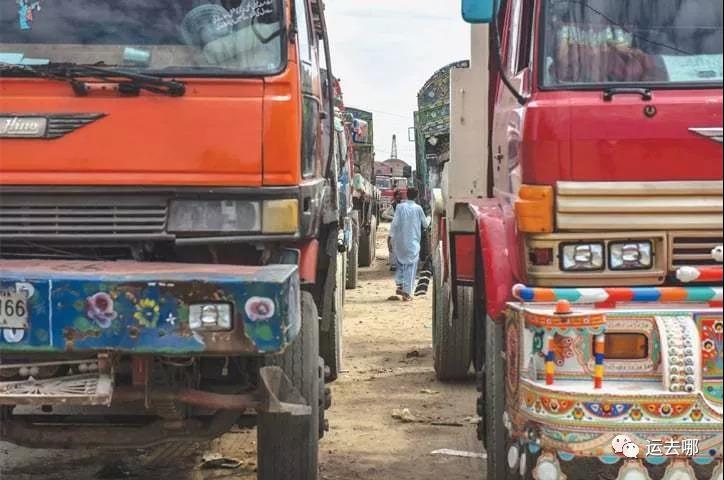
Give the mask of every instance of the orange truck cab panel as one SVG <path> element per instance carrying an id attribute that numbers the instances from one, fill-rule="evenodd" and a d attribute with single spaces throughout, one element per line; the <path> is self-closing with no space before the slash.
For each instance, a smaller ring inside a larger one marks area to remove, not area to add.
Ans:
<path id="1" fill-rule="evenodd" d="M 118 13 L 109 3 L 77 0 L 66 6 L 49 3 L 33 13 L 31 20 L 19 18 L 16 1 L 0 6 L 0 60 L 4 65 L 0 88 L 0 185 L 71 185 L 226 186 L 247 187 L 299 185 L 302 180 L 302 95 L 300 63 L 306 71 L 320 70 L 313 52 L 300 61 L 292 28 L 293 10 L 289 2 L 269 1 L 258 11 L 244 9 L 245 2 L 223 1 L 225 7 L 210 4 L 197 8 L 189 0 L 164 11 L 156 1 Z M 46 77 L 62 77 L 67 70 L 54 70 L 54 63 L 117 65 L 115 69 L 138 74 L 148 74 L 183 83 L 185 95 L 164 95 L 126 85 L 129 79 L 75 69 L 74 80 Z M 82 17 L 83 8 L 93 12 L 95 27 L 68 28 Z M 20 131 L 23 125 L 38 117 L 37 133 Z M 308 91 L 320 105 L 319 77 Z M 144 30 L 147 18 L 157 17 L 158 26 Z M 52 72 L 43 79 L 29 69 Z M 309 44 L 312 33 L 304 37 Z"/>

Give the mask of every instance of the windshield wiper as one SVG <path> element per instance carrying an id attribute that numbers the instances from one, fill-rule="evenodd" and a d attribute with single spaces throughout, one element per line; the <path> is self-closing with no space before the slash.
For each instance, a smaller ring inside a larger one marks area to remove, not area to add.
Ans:
<path id="1" fill-rule="evenodd" d="M 177 97 L 182 96 L 186 93 L 186 88 L 184 83 L 174 80 L 167 80 L 154 76 L 112 68 L 68 63 L 52 63 L 42 66 L 17 65 L 0 63 L 0 75 L 9 72 L 14 74 L 21 73 L 33 76 L 55 80 L 69 82 L 77 95 L 84 96 L 88 94 L 90 88 L 81 78 L 95 78 L 118 84 L 118 89 L 121 94 L 131 95 L 138 94 L 141 89 L 157 94 Z M 126 79 L 118 83 L 117 79 Z"/>

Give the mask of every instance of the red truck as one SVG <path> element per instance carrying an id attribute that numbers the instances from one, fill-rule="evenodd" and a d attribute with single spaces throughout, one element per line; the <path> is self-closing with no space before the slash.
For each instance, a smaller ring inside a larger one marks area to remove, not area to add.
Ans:
<path id="1" fill-rule="evenodd" d="M 494 480 L 533 478 L 540 480 L 595 478 L 600 473 L 616 480 L 722 478 L 722 166 L 722 2 L 682 0 L 625 2 L 562 0 L 463 0 L 463 16 L 473 25 L 471 67 L 452 71 L 451 102 L 451 157 L 435 211 L 434 352 L 437 375 L 444 380 L 466 377 L 472 364 L 480 375 L 480 435 L 487 449 L 487 479 Z"/>

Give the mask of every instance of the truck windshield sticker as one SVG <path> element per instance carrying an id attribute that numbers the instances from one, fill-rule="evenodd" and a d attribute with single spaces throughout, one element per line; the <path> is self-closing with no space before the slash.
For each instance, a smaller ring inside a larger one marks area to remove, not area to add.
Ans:
<path id="1" fill-rule="evenodd" d="M 229 10 L 228 15 L 216 16 L 213 21 L 216 28 L 224 28 L 231 27 L 240 23 L 250 21 L 265 16 L 274 14 L 274 0 L 254 0 Z"/>
<path id="2" fill-rule="evenodd" d="M 19 25 L 21 30 L 25 30 L 26 31 L 31 29 L 34 18 L 34 11 L 41 11 L 41 6 L 40 1 L 20 0 L 16 0 L 19 8 L 18 9 Z"/>
<path id="3" fill-rule="evenodd" d="M 685 82 L 705 80 L 718 80 L 720 81 L 724 79 L 724 66 L 723 55 L 701 55 L 695 56 L 673 55 L 666 55 L 662 56 L 670 80 L 674 82 Z"/>

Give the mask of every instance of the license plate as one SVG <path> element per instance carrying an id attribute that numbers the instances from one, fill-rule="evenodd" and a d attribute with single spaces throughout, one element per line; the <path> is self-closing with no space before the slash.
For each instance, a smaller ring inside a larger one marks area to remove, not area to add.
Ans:
<path id="1" fill-rule="evenodd" d="M 0 290 L 0 328 L 21 329 L 27 329 L 28 325 L 28 302 L 26 293 L 7 290 Z"/>

